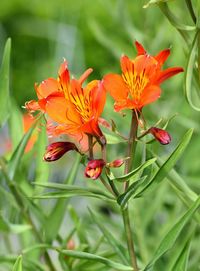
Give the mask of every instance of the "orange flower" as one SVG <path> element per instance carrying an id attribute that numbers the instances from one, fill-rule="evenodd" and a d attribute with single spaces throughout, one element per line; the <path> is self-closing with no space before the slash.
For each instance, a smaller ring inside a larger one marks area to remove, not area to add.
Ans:
<path id="1" fill-rule="evenodd" d="M 134 109 L 139 111 L 146 105 L 153 102 L 159 98 L 161 93 L 160 84 L 167 79 L 183 71 L 182 67 L 175 67 L 162 70 L 162 66 L 168 57 L 170 53 L 170 49 L 165 49 L 155 56 L 150 56 L 145 50 L 141 44 L 136 41 L 135 43 L 137 51 L 137 55 L 135 59 L 132 60 L 126 56 L 121 56 L 121 63 L 122 75 L 114 74 L 109 74 L 104 77 L 103 82 L 105 89 L 109 91 L 111 96 L 115 99 L 115 106 L 114 104 L 115 111 L 119 111 L 123 109 Z"/>
<path id="2" fill-rule="evenodd" d="M 90 134 L 98 138 L 103 139 L 103 135 L 98 125 L 98 119 L 103 111 L 106 95 L 105 91 L 101 82 L 97 80 L 93 80 L 83 88 L 82 85 L 83 83 L 92 71 L 92 69 L 88 69 L 78 80 L 74 79 L 70 80 L 70 76 L 66 60 L 61 65 L 58 75 L 58 79 L 50 78 L 44 81 L 38 86 L 36 86 L 36 92 L 39 100 L 26 103 L 26 108 L 33 111 L 40 110 L 47 113 L 52 120 L 58 123 L 58 125 L 52 129 L 54 135 L 64 134 L 75 135 L 84 133 L 86 134 Z"/>

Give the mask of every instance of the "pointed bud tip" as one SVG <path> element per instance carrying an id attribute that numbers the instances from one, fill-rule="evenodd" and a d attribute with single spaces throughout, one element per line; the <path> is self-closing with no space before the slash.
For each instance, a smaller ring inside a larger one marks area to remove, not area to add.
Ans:
<path id="1" fill-rule="evenodd" d="M 47 148 L 46 152 L 43 157 L 43 160 L 47 162 L 51 162 L 55 161 L 59 159 L 67 152 L 73 150 L 78 151 L 78 150 L 75 144 L 71 142 L 55 142 L 47 146 Z"/>
<path id="2" fill-rule="evenodd" d="M 166 145 L 170 143 L 171 142 L 171 138 L 170 134 L 167 131 L 156 127 L 153 127 L 149 129 L 149 133 L 151 133 L 157 141 L 159 141 L 162 145 Z"/>

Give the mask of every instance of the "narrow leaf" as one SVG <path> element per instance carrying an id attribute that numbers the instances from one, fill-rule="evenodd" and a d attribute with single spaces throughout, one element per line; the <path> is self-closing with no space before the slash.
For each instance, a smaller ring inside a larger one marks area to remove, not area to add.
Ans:
<path id="1" fill-rule="evenodd" d="M 64 215 L 66 208 L 67 204 L 67 200 L 59 199 L 58 199 L 53 209 L 50 214 L 47 218 L 45 222 L 45 226 L 46 240 L 49 242 L 54 239 L 58 232 L 64 217 Z M 80 162 L 81 156 L 78 154 L 76 154 L 76 157 L 72 167 L 68 176 L 65 181 L 65 185 L 66 184 L 70 185 L 74 183 L 78 170 L 78 169 Z M 51 227 L 48 226 L 51 225 Z"/>
<path id="2" fill-rule="evenodd" d="M 126 192 L 120 195 L 117 199 L 117 201 L 121 206 L 123 209 L 126 205 L 126 204 L 132 196 L 134 196 L 136 192 L 141 186 L 142 185 L 144 185 L 145 181 L 147 176 L 144 176 L 144 177 L 135 182 L 130 185 Z"/>
<path id="3" fill-rule="evenodd" d="M 64 196 L 65 195 L 74 195 L 76 196 L 81 195 L 88 194 L 106 197 L 109 199 L 114 199 L 111 195 L 99 189 L 93 188 L 88 188 L 79 186 L 71 185 L 56 183 L 41 184 L 35 183 L 35 184 L 43 187 L 55 189 L 62 190 L 60 193 L 62 192 Z M 59 194 L 59 192 L 58 192 L 55 193 Z M 33 196 L 36 197 L 38 196 Z"/>
<path id="4" fill-rule="evenodd" d="M 153 267 L 154 263 L 165 253 L 170 249 L 172 248 L 181 232 L 183 228 L 193 216 L 197 210 L 200 206 L 200 198 L 199 196 L 196 202 L 195 200 L 195 202 L 190 208 L 178 221 L 171 229 L 166 235 L 161 242 L 152 259 L 146 267 L 144 271 L 146 271 Z"/>
<path id="5" fill-rule="evenodd" d="M 12 271 L 22 271 L 22 255 L 18 256 L 18 257 L 13 267 Z"/>
<path id="6" fill-rule="evenodd" d="M 97 225 L 105 237 L 107 241 L 112 247 L 117 254 L 121 259 L 124 262 L 122 263 L 128 264 L 128 261 L 125 255 L 125 248 L 120 244 L 119 240 L 116 239 L 112 234 L 112 233 L 107 230 L 103 225 L 103 224 L 96 215 L 90 208 L 89 211 L 93 220 Z"/>
<path id="7" fill-rule="evenodd" d="M 73 192 L 63 192 L 65 191 L 54 192 L 44 193 L 40 195 L 36 195 L 30 198 L 37 199 L 64 199 L 73 197 L 77 196 L 90 197 L 100 199 L 102 200 L 113 201 L 116 199 L 112 197 L 107 195 L 108 196 L 106 196 L 102 194 L 91 193 L 86 191 L 79 191 L 77 190 Z"/>
<path id="8" fill-rule="evenodd" d="M 186 271 L 188 270 L 187 266 L 188 268 L 188 261 L 191 245 L 192 238 L 190 238 L 183 247 L 183 248 L 180 253 L 180 254 L 177 259 L 175 263 L 171 269 L 171 271 L 175 271 L 173 270 L 180 271 Z"/>
<path id="9" fill-rule="evenodd" d="M 11 39 L 9 38 L 6 43 L 5 46 L 3 56 L 2 64 L 0 72 L 0 126 L 2 126 L 7 119 L 10 111 L 9 105 L 10 107 L 9 100 L 9 79 L 10 63 L 10 59 L 11 43 Z"/>
<path id="10" fill-rule="evenodd" d="M 23 137 L 22 139 L 15 150 L 8 164 L 8 175 L 11 180 L 12 181 L 15 175 L 17 168 L 18 167 L 25 149 L 25 148 L 32 133 L 35 128 L 37 121 L 35 123 L 28 131 Z"/>
<path id="11" fill-rule="evenodd" d="M 113 261 L 109 260 L 106 258 L 96 255 L 89 253 L 79 251 L 65 250 L 58 250 L 58 252 L 70 257 L 86 260 L 97 262 L 100 262 L 105 265 L 109 267 L 113 268 L 117 270 L 124 271 L 133 271 L 132 267 L 124 265 L 121 264 Z"/>
<path id="12" fill-rule="evenodd" d="M 21 139 L 23 136 L 23 127 L 22 118 L 22 114 L 13 98 L 11 101 L 11 106 L 12 110 L 10 110 L 9 125 L 9 132 L 12 142 L 12 148 L 15 149 L 19 143 Z"/>
<path id="13" fill-rule="evenodd" d="M 8 221 L 2 216 L 0 216 L 0 231 L 7 232 L 7 233 L 10 232 L 15 234 L 19 234 L 26 231 L 31 229 L 31 226 L 30 225 L 22 224 L 15 224 L 11 223 Z"/>
<path id="14" fill-rule="evenodd" d="M 114 134 L 111 134 L 104 132 L 104 136 L 105 134 L 107 144 L 117 144 L 121 143 L 126 142 L 126 140 L 119 136 L 113 133 Z"/>
<path id="15" fill-rule="evenodd" d="M 152 192 L 158 185 L 168 174 L 170 171 L 174 166 L 181 156 L 189 143 L 191 139 L 193 131 L 193 129 L 191 129 L 187 131 L 182 140 L 174 151 L 170 156 L 160 168 L 158 171 L 148 184 L 136 195 L 134 196 L 138 197 L 142 196 L 146 193 Z"/>
<path id="16" fill-rule="evenodd" d="M 125 182 L 129 180 L 135 175 L 146 168 L 147 167 L 154 163 L 156 160 L 156 158 L 151 158 L 153 159 L 150 159 L 143 164 L 141 165 L 140 166 L 129 173 L 120 177 L 115 178 L 115 177 L 110 178 L 110 180 L 114 181 Z"/>

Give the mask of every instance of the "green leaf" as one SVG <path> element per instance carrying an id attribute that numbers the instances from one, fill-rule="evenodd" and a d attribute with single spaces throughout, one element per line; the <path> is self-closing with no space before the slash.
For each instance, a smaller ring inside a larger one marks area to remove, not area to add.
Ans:
<path id="1" fill-rule="evenodd" d="M 12 148 L 15 149 L 19 143 L 23 136 L 23 119 L 22 114 L 13 98 L 11 101 L 11 106 L 12 110 L 10 110 L 9 125 L 9 130 L 12 142 Z"/>
<path id="2" fill-rule="evenodd" d="M 113 268 L 117 270 L 124 271 L 133 271 L 132 267 L 124 265 L 121 264 L 113 261 L 109 260 L 106 258 L 100 256 L 85 252 L 68 250 L 59 250 L 58 248 L 58 252 L 70 257 L 86 260 L 97 262 L 100 262 L 105 265 L 109 267 Z"/>
<path id="3" fill-rule="evenodd" d="M 137 181 L 131 184 L 125 193 L 121 194 L 117 199 L 118 204 L 120 204 L 122 208 L 124 208 L 131 197 L 135 195 L 135 194 L 139 187 L 140 188 L 143 184 L 143 186 L 147 184 L 144 184 L 145 181 L 147 176 L 145 176 L 143 177 Z"/>
<path id="4" fill-rule="evenodd" d="M 193 44 L 192 44 L 188 59 L 188 62 L 186 67 L 185 78 L 185 94 L 188 102 L 192 108 L 198 111 L 200 111 L 200 103 L 198 106 L 194 104 L 192 97 L 192 93 L 195 89 L 195 86 L 192 86 L 193 71 L 195 66 L 196 57 L 197 49 L 197 44 L 199 32 L 197 32 L 193 41 Z"/>
<path id="5" fill-rule="evenodd" d="M 120 244 L 119 240 L 116 239 L 112 234 L 112 233 L 107 230 L 103 225 L 103 224 L 93 211 L 90 208 L 89 211 L 93 220 L 97 225 L 107 240 L 107 242 L 111 245 L 113 249 L 121 259 L 124 262 L 122 263 L 128 264 L 128 261 L 125 255 L 125 248 Z"/>
<path id="6" fill-rule="evenodd" d="M 31 229 L 31 226 L 30 225 L 22 224 L 13 224 L 11 223 L 1 216 L 0 217 L 0 231 L 7 232 L 9 233 L 10 232 L 15 234 L 19 234 L 26 231 Z"/>
<path id="7" fill-rule="evenodd" d="M 126 140 L 119 136 L 113 133 L 112 134 L 104 132 L 104 134 L 106 138 L 106 143 L 109 144 L 117 144 L 126 142 Z"/>
<path id="8" fill-rule="evenodd" d="M 161 2 L 166 2 L 171 0 L 150 0 L 148 3 L 143 6 L 143 8 L 147 8 L 151 5 L 160 3 Z"/>
<path id="9" fill-rule="evenodd" d="M 139 193 L 135 195 L 135 197 L 139 197 L 144 195 L 146 193 L 152 192 L 164 178 L 168 176 L 168 174 L 170 171 L 172 169 L 183 153 L 190 141 L 193 133 L 193 129 L 191 129 L 187 131 L 182 140 L 174 151 L 170 156 L 160 168 L 153 178 L 151 180 Z"/>
<path id="10" fill-rule="evenodd" d="M 112 202 L 116 199 L 107 195 L 106 196 L 102 194 L 88 192 L 86 191 L 77 190 L 73 192 L 58 191 L 60 192 L 51 192 L 45 193 L 38 195 L 36 195 L 30 198 L 37 199 L 64 199 L 78 196 L 89 197 L 103 200 L 112 201 Z"/>
<path id="11" fill-rule="evenodd" d="M 14 179 L 15 174 L 20 162 L 26 146 L 31 135 L 33 131 L 34 130 L 37 123 L 37 120 L 34 124 L 23 137 L 15 150 L 8 164 L 8 175 L 11 181 Z"/>
<path id="12" fill-rule="evenodd" d="M 190 238 L 183 247 L 176 261 L 173 266 L 170 270 L 172 271 L 176 270 L 177 271 L 186 271 L 188 270 L 187 266 L 188 268 L 188 261 L 191 245 L 192 238 L 190 236 Z"/>
<path id="13" fill-rule="evenodd" d="M 0 73 L 0 126 L 2 126 L 7 119 L 10 112 L 9 95 L 9 79 L 10 63 L 10 59 L 11 43 L 11 39 L 9 38 L 6 43 L 5 46 L 4 50 L 2 63 Z"/>
<path id="14" fill-rule="evenodd" d="M 46 122 L 43 117 L 41 120 L 40 128 L 40 132 L 38 134 L 38 138 L 36 143 L 35 144 L 35 149 L 37 154 L 36 159 L 36 163 L 35 178 L 36 182 L 41 183 L 47 183 L 48 181 L 50 165 L 44 161 L 43 160 L 43 156 L 45 152 L 46 147 L 48 142 L 47 141 L 46 126 Z M 42 192 L 41 189 L 41 188 L 37 187 L 36 193 Z"/>
<path id="15" fill-rule="evenodd" d="M 110 178 L 110 180 L 114 181 L 125 182 L 130 180 L 130 178 L 131 178 L 138 173 L 144 169 L 152 164 L 156 161 L 156 158 L 151 158 L 153 159 L 150 159 L 143 164 L 141 165 L 140 166 L 129 173 L 120 177 L 115 178 L 115 177 Z"/>
<path id="16" fill-rule="evenodd" d="M 13 267 L 12 271 L 22 271 L 22 255 L 18 256 L 18 257 Z"/>
<path id="17" fill-rule="evenodd" d="M 152 259 L 149 263 L 144 270 L 145 271 L 146 271 L 153 267 L 153 266 L 158 259 L 165 253 L 170 249 L 172 248 L 181 232 L 183 228 L 193 216 L 197 210 L 200 206 L 200 198 L 199 196 L 196 202 L 195 200 L 195 202 L 190 208 L 178 221 L 165 236 L 161 242 Z"/>
<path id="18" fill-rule="evenodd" d="M 46 236 L 46 240 L 49 242 L 54 239 L 58 232 L 64 217 L 64 215 L 66 208 L 67 204 L 67 200 L 59 199 L 58 199 L 53 209 L 50 214 L 46 219 L 44 227 L 45 229 Z M 78 170 L 80 163 L 81 156 L 78 154 L 76 154 L 75 160 L 68 176 L 65 181 L 65 185 L 66 184 L 70 185 L 74 183 Z M 51 227 L 48 226 L 51 225 Z"/>
<path id="19" fill-rule="evenodd" d="M 14 264 L 17 258 L 17 256 L 15 255 L 10 255 L 12 254 L 6 255 L 4 255 L 0 254 L 0 263 L 6 262 L 4 263 L 10 263 Z"/>
<path id="20" fill-rule="evenodd" d="M 71 185 L 56 183 L 41 184 L 35 183 L 35 184 L 43 187 L 61 190 L 61 191 L 56 192 L 52 192 L 46 193 L 42 195 L 36 195 L 32 198 L 39 198 L 43 199 L 48 198 L 66 198 L 74 196 L 85 196 L 101 198 L 106 198 L 110 200 L 114 200 L 114 197 L 113 197 L 109 194 L 99 189 L 93 188 L 89 188 Z"/>

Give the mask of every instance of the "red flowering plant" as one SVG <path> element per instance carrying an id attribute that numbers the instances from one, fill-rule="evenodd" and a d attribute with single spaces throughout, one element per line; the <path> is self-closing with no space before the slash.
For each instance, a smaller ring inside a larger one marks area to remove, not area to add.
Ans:
<path id="1" fill-rule="evenodd" d="M 162 67 L 170 54 L 170 50 L 166 49 L 154 56 L 149 55 L 140 43 L 136 41 L 137 55 L 133 60 L 126 56 L 121 56 L 121 74 L 110 73 L 104 76 L 102 80 L 94 80 L 86 84 L 84 83 L 92 71 L 92 69 L 87 69 L 79 79 L 71 78 L 66 60 L 61 65 L 59 70 L 57 79 L 50 78 L 35 86 L 38 100 L 33 100 L 26 103 L 27 110 L 32 113 L 38 111 L 43 112 L 52 123 L 47 129 L 50 134 L 54 136 L 67 135 L 77 140 L 74 141 L 59 141 L 51 143 L 47 148 L 43 159 L 48 162 L 56 161 L 69 151 L 75 151 L 86 157 L 88 161 L 85 164 L 85 169 L 84 173 L 85 177 L 95 180 L 99 178 L 101 182 L 109 192 L 99 191 L 99 197 L 103 196 L 117 203 L 120 207 L 123 218 L 124 226 L 129 254 L 130 266 L 123 265 L 122 270 L 139 270 L 137 257 L 131 231 L 131 225 L 129 215 L 128 202 L 131 197 L 135 198 L 139 197 L 148 191 L 156 181 L 159 182 L 164 178 L 167 172 L 160 168 L 154 176 L 143 176 L 143 170 L 153 164 L 155 164 L 156 158 L 149 159 L 137 167 L 133 163 L 136 150 L 136 146 L 138 141 L 147 135 L 153 136 L 153 138 L 163 145 L 171 143 L 171 137 L 169 133 L 163 129 L 154 126 L 147 128 L 142 111 L 144 106 L 154 102 L 161 96 L 161 85 L 164 81 L 177 74 L 184 71 L 181 67 L 175 67 L 164 69 Z M 122 135 L 117 129 L 113 121 L 111 126 L 106 120 L 101 118 L 105 106 L 106 98 L 109 93 L 114 99 L 114 110 L 118 112 L 126 109 L 132 111 L 132 117 L 129 136 L 122 136 L 127 146 L 123 158 L 115 157 L 109 163 L 107 160 L 107 147 L 106 132 L 102 133 L 101 125 L 120 136 Z M 182 145 L 179 145 L 172 155 L 174 160 L 168 159 L 165 164 L 169 170 L 173 167 L 174 163 L 179 156 L 180 150 L 184 149 Z M 124 174 L 116 178 L 113 168 L 122 168 L 124 165 Z M 97 143 L 101 150 L 99 158 L 94 150 Z M 87 138 L 87 147 L 85 147 L 85 139 Z M 121 182 L 125 183 L 123 187 L 119 184 Z M 51 183 L 50 189 L 54 186 Z M 187 138 L 191 137 L 191 132 Z M 54 188 L 58 188 L 57 183 Z M 96 190 L 92 192 L 98 194 Z M 141 133 L 138 128 L 142 129 Z M 84 144 L 84 148 L 80 146 Z"/>

